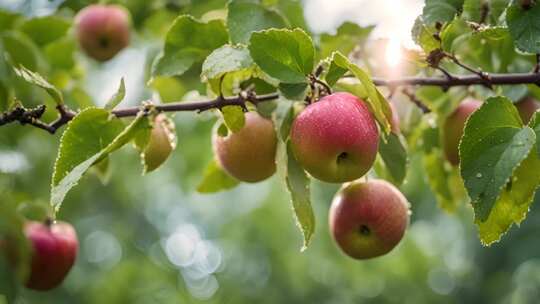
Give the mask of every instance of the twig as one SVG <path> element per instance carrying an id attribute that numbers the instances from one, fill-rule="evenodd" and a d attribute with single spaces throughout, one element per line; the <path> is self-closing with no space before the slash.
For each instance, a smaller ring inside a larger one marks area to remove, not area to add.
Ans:
<path id="1" fill-rule="evenodd" d="M 378 86 L 394 86 L 415 85 L 432 86 L 451 87 L 460 86 L 483 85 L 487 83 L 491 85 L 506 85 L 529 84 L 533 84 L 540 85 L 540 73 L 511 73 L 507 74 L 490 74 L 489 80 L 476 74 L 472 75 L 467 75 L 461 76 L 455 75 L 450 79 L 446 77 L 408 77 L 392 79 L 374 78 L 373 79 L 374 84 Z M 345 77 L 353 77 L 351 74 Z"/>
<path id="2" fill-rule="evenodd" d="M 424 86 L 438 86 L 446 88 L 457 86 L 488 85 L 506 85 L 529 84 L 540 85 L 540 73 L 534 73 L 489 74 L 489 79 L 480 74 L 464 75 L 453 75 L 442 77 L 408 77 L 392 79 L 374 78 L 372 79 L 375 85 L 379 86 L 394 87 L 419 85 Z M 202 102 L 180 102 L 163 104 L 154 106 L 156 110 L 162 112 L 169 112 L 192 111 L 203 112 L 212 109 L 220 109 L 228 105 L 239 106 L 245 108 L 246 102 L 256 104 L 280 98 L 277 92 L 264 95 L 257 95 L 250 90 L 242 92 L 237 97 L 224 97 Z M 31 125 L 53 134 L 60 128 L 71 120 L 76 114 L 64 105 L 58 106 L 57 109 L 59 116 L 56 120 L 48 124 L 40 120 L 45 110 L 45 104 L 32 109 L 29 109 L 19 106 L 11 110 L 0 115 L 0 126 L 10 123 L 18 122 L 24 125 Z M 129 107 L 127 108 L 113 110 L 112 114 L 119 118 L 136 116 L 141 107 Z M 343 77 L 354 77 L 351 75 L 347 75 Z"/>
<path id="3" fill-rule="evenodd" d="M 540 71 L 540 54 L 536 54 L 535 57 L 536 58 L 536 62 L 533 72 L 535 73 L 539 73 Z"/>
<path id="4" fill-rule="evenodd" d="M 412 92 L 407 88 L 403 88 L 402 91 L 402 93 L 408 97 L 410 101 L 414 103 L 424 114 L 432 112 L 431 111 L 431 109 L 420 100 L 417 97 L 414 92 Z"/>

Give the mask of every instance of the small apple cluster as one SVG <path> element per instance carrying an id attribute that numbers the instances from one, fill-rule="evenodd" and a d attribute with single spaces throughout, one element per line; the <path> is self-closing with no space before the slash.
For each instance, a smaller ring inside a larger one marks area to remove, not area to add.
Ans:
<path id="1" fill-rule="evenodd" d="M 349 93 L 335 93 L 324 97 L 308 106 L 294 118 L 290 134 L 291 145 L 294 157 L 313 178 L 332 183 L 347 183 L 336 195 L 330 209 L 330 230 L 338 246 L 348 255 L 357 259 L 365 259 L 384 255 L 393 249 L 402 239 L 409 221 L 409 205 L 402 193 L 390 183 L 382 180 L 361 181 L 357 180 L 370 170 L 376 158 L 379 141 L 379 133 L 376 123 L 364 101 Z M 277 143 L 277 137 L 273 122 L 254 112 L 247 112 L 245 125 L 240 131 L 223 135 L 218 132 L 220 121 L 216 126 L 213 137 L 214 154 L 221 167 L 232 177 L 245 182 L 259 182 L 273 175 L 276 170 L 275 158 Z M 393 115 L 392 132 L 399 132 L 397 116 Z"/>

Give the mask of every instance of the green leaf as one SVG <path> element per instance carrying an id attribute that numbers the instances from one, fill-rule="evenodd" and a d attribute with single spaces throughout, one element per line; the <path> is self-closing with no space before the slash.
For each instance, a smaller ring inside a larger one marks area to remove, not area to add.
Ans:
<path id="1" fill-rule="evenodd" d="M 57 105 L 61 105 L 64 103 L 62 94 L 59 90 L 44 79 L 41 75 L 36 72 L 32 72 L 25 67 L 21 66 L 18 68 L 14 68 L 15 73 L 29 83 L 35 85 L 44 89 L 55 101 Z"/>
<path id="2" fill-rule="evenodd" d="M 459 18 L 455 18 L 450 24 L 443 29 L 440 35 L 442 42 L 442 49 L 449 52 L 454 52 L 453 44 L 457 38 L 464 35 L 468 35 L 472 30 L 463 19 Z"/>
<path id="3" fill-rule="evenodd" d="M 301 28 L 308 32 L 308 27 L 304 15 L 304 11 L 303 7 L 302 0 L 262 0 L 266 3 L 273 4 L 273 8 L 277 9 L 285 18 L 290 24 L 290 28 Z M 275 3 L 268 3 L 273 2 Z"/>
<path id="4" fill-rule="evenodd" d="M 139 131 L 148 127 L 148 119 L 144 116 L 139 114 L 135 120 L 127 127 L 117 118 L 110 116 L 109 112 L 103 109 L 93 108 L 89 108 L 80 112 L 69 124 L 62 137 L 58 155 L 55 165 L 52 181 L 51 190 L 51 205 L 58 211 L 66 195 L 78 182 L 86 171 L 94 164 L 102 160 L 111 153 L 120 148 L 130 141 L 135 138 Z"/>
<path id="5" fill-rule="evenodd" d="M 529 9 L 522 8 L 518 0 L 514 2 L 507 10 L 506 17 L 506 21 L 512 37 L 513 37 L 516 47 L 523 52 L 534 53 L 540 53 L 540 40 L 537 38 L 540 37 L 540 6 L 538 3 Z"/>
<path id="6" fill-rule="evenodd" d="M 225 124 L 230 131 L 234 133 L 240 131 L 244 127 L 245 123 L 245 116 L 243 110 L 240 106 L 224 106 L 221 110 Z"/>
<path id="7" fill-rule="evenodd" d="M 368 73 L 366 72 L 356 65 L 352 63 L 344 56 L 338 52 L 334 52 L 332 61 L 341 68 L 349 70 L 360 82 L 364 87 L 367 94 L 366 102 L 371 111 L 385 133 L 389 134 L 391 129 L 390 125 L 391 115 L 390 107 L 387 100 L 381 94 L 373 83 Z M 364 97 L 363 95 L 358 97 Z"/>
<path id="8" fill-rule="evenodd" d="M 62 68 L 67 70 L 72 69 L 75 65 L 74 55 L 76 48 L 76 44 L 74 40 L 69 37 L 65 37 L 67 38 L 57 40 L 48 44 L 44 48 L 44 52 L 47 60 L 50 65 L 56 68 Z"/>
<path id="9" fill-rule="evenodd" d="M 304 100 L 307 94 L 308 90 L 308 84 L 306 83 L 296 83 L 292 84 L 286 83 L 280 83 L 279 86 L 279 90 L 284 97 L 291 100 Z"/>
<path id="10" fill-rule="evenodd" d="M 209 82 L 214 93 L 218 94 L 223 93 L 232 93 L 233 86 L 237 86 L 243 81 L 255 76 L 257 76 L 258 72 L 255 64 L 251 58 L 249 52 L 245 46 L 237 45 L 239 46 L 225 45 L 213 51 L 205 60 L 202 67 L 201 77 L 203 81 Z"/>
<path id="11" fill-rule="evenodd" d="M 280 28 L 287 27 L 287 23 L 279 13 L 271 9 L 269 9 L 254 1 L 244 0 L 232 0 L 228 5 L 227 25 L 229 29 L 232 43 L 242 43 L 247 44 L 253 32 L 270 28 Z"/>
<path id="12" fill-rule="evenodd" d="M 478 219 L 475 221 L 478 227 L 481 242 L 485 245 L 489 245 L 499 240 L 504 233 L 509 229 L 512 224 L 519 224 L 526 216 L 534 197 L 535 192 L 540 184 L 540 160 L 534 149 L 513 173 L 509 183 L 502 190 L 488 217 L 485 221 Z"/>
<path id="13" fill-rule="evenodd" d="M 423 10 L 422 16 L 426 23 L 432 25 L 438 22 L 442 23 L 451 21 L 462 9 L 464 0 L 426 0 Z"/>
<path id="14" fill-rule="evenodd" d="M 202 69 L 201 77 L 204 80 L 220 78 L 223 74 L 249 68 L 253 66 L 254 63 L 250 56 L 249 52 L 245 46 L 237 45 L 239 46 L 225 45 L 213 51 L 206 59 L 203 64 Z"/>
<path id="15" fill-rule="evenodd" d="M 239 181 L 228 175 L 218 164 L 214 159 L 208 165 L 206 169 L 202 180 L 198 186 L 196 190 L 200 193 L 214 193 L 222 191 L 231 189 L 235 187 L 239 184 Z"/>
<path id="16" fill-rule="evenodd" d="M 459 148 L 460 156 L 460 171 L 473 206 L 477 222 L 485 222 L 489 220 L 497 201 L 500 197 L 504 187 L 508 182 L 519 165 L 527 156 L 535 144 L 536 138 L 534 131 L 528 127 L 523 127 L 518 113 L 511 101 L 504 97 L 492 97 L 469 117 Z"/>
<path id="17" fill-rule="evenodd" d="M 405 179 L 407 166 L 407 152 L 399 136 L 394 133 L 390 133 L 387 137 L 386 143 L 382 138 L 379 142 L 379 153 L 381 157 L 384 162 L 386 168 L 390 174 L 392 180 L 395 184 L 400 185 L 403 181 Z"/>
<path id="18" fill-rule="evenodd" d="M 112 110 L 113 109 L 123 100 L 125 96 L 125 92 L 126 92 L 124 79 L 122 76 L 119 87 L 114 95 L 109 99 L 104 108 L 108 110 Z"/>
<path id="19" fill-rule="evenodd" d="M 340 78 L 349 70 L 336 64 L 332 58 L 334 56 L 331 56 L 326 60 L 330 61 L 330 65 L 328 69 L 328 71 L 325 76 L 325 79 L 328 85 L 332 87 L 333 86 L 340 80 Z"/>
<path id="20" fill-rule="evenodd" d="M 29 19 L 24 22 L 20 25 L 20 30 L 26 34 L 34 41 L 39 45 L 42 46 L 58 39 L 66 35 L 68 30 L 71 26 L 70 20 L 58 16 L 50 15 L 52 16 L 38 17 Z"/>
<path id="21" fill-rule="evenodd" d="M 11 29 L 16 22 L 16 21 L 20 19 L 21 17 L 20 15 L 6 10 L 0 9 L 0 32 L 5 31 Z"/>
<path id="22" fill-rule="evenodd" d="M 181 75 L 189 69 L 195 64 L 201 62 L 215 49 L 227 43 L 228 39 L 228 33 L 222 20 L 213 20 L 206 23 L 197 20 L 190 16 L 184 15 L 177 18 L 167 33 L 163 52 L 155 61 L 153 67 L 153 75 L 172 76 Z"/>
<path id="23" fill-rule="evenodd" d="M 303 30 L 299 29 L 290 30 L 284 29 L 272 29 L 253 33 L 250 40 L 249 48 L 251 56 L 258 66 L 267 74 L 285 83 L 302 83 L 306 81 L 306 76 L 312 72 L 314 64 L 314 54 L 315 52 L 312 40 Z"/>
<path id="24" fill-rule="evenodd" d="M 354 48 L 360 45 L 367 40 L 368 37 L 374 28 L 374 26 L 369 26 L 363 27 L 351 22 L 344 22 L 337 30 L 336 34 L 332 35 L 328 34 L 322 34 L 320 38 L 320 48 L 321 58 L 325 58 L 331 55 L 334 51 L 338 51 L 344 54 L 348 54 L 354 50 Z"/>
<path id="25" fill-rule="evenodd" d="M 294 157 L 290 143 L 288 141 L 287 148 L 287 168 L 286 183 L 288 191 L 290 192 L 293 209 L 298 227 L 299 227 L 303 235 L 304 241 L 301 250 L 302 251 L 306 250 L 310 243 L 315 230 L 315 216 L 311 205 L 310 192 L 310 180 L 304 170 Z"/>
<path id="26" fill-rule="evenodd" d="M 8 57 L 11 62 L 14 66 L 22 65 L 35 72 L 38 68 L 40 59 L 40 54 L 39 50 L 32 40 L 23 33 L 12 31 L 8 31 L 0 34 L 5 50 L 9 56 Z"/>
<path id="27" fill-rule="evenodd" d="M 431 26 L 425 23 L 421 17 L 418 17 L 415 22 L 411 32 L 412 37 L 415 43 L 419 45 L 424 51 L 424 52 L 428 54 L 434 50 L 441 47 L 441 43 L 435 38 L 436 30 L 434 26 Z"/>

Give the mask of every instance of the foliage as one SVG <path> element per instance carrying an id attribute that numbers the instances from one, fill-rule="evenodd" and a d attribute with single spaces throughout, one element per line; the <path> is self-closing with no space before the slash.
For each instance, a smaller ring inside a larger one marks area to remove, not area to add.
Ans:
<path id="1" fill-rule="evenodd" d="M 83 57 L 75 42 L 72 17 L 88 1 L 65 1 L 51 16 L 33 17 L 0 9 L 0 119 L 17 108 L 32 109 L 42 104 L 48 107 L 37 119 L 53 121 L 58 113 L 54 107 L 65 106 L 78 111 L 57 137 L 13 125 L 1 126 L 0 142 L 0 190 L 3 194 L 0 221 L 0 241 L 15 239 L 22 261 L 14 264 L 0 254 L 0 303 L 18 298 L 54 303 L 187 302 L 186 290 L 199 299 L 219 281 L 223 291 L 214 297 L 215 303 L 251 301 L 263 292 L 268 295 L 263 304 L 289 301 L 353 303 L 360 296 L 391 303 L 404 296 L 423 302 L 453 302 L 442 293 L 434 294 L 416 282 L 415 277 L 436 285 L 440 278 L 453 281 L 458 300 L 497 300 L 497 286 L 513 284 L 509 277 L 486 283 L 487 295 L 475 296 L 461 280 L 475 271 L 471 264 L 489 263 L 517 247 L 526 252 L 531 232 L 539 224 L 533 208 L 540 181 L 540 115 L 538 111 L 528 125 L 522 122 L 513 104 L 525 96 L 539 94 L 534 85 L 493 86 L 484 73 L 528 73 L 536 66 L 535 54 L 540 53 L 540 2 L 526 8 L 521 1 L 427 0 L 410 34 L 420 48 L 413 62 L 407 63 L 412 75 L 446 77 L 450 82 L 453 75 L 470 74 L 485 78 L 485 83 L 468 87 L 417 88 L 415 102 L 425 106 L 424 113 L 404 95 L 382 87 L 376 80 L 382 68 L 366 58 L 377 53 L 368 38 L 373 28 L 345 22 L 334 33 L 312 34 L 306 24 L 300 1 L 288 0 L 175 1 L 122 1 L 133 17 L 134 49 L 145 47 L 144 62 L 132 62 L 128 65 L 144 65 L 144 81 L 148 84 L 135 99 L 129 95 L 136 87 L 123 78 L 114 81 L 115 94 L 100 101 L 87 85 L 96 70 L 110 68 Z M 382 177 L 401 187 L 414 205 L 411 238 L 385 260 L 356 265 L 337 255 L 325 232 L 325 213 L 336 187 L 312 180 L 292 155 L 288 137 L 294 117 L 309 103 L 316 102 L 328 89 L 349 91 L 366 102 L 381 131 L 378 161 L 368 177 Z M 22 233 L 26 207 L 31 205 L 42 211 L 36 213 L 72 219 L 81 237 L 83 258 L 63 288 L 43 298 L 19 288 L 27 271 L 28 247 Z M 222 120 L 217 133 L 237 132 L 245 126 L 245 110 L 256 110 L 273 121 L 279 138 L 276 159 L 280 183 L 272 181 L 248 186 L 227 175 L 211 157 L 209 134 L 215 117 Z M 185 106 L 194 101 L 215 101 L 212 107 L 197 109 L 204 114 L 180 113 L 170 119 L 176 122 L 178 138 L 169 138 L 173 147 L 178 140 L 178 150 L 161 170 L 143 178 L 138 172 L 135 149 L 120 149 L 132 143 L 139 150 L 143 163 L 153 118 L 160 106 L 174 100 Z M 468 119 L 459 147 L 460 167 L 453 167 L 445 160 L 442 145 L 443 122 L 467 95 L 486 102 Z M 401 134 L 391 133 L 392 111 L 387 97 L 396 93 L 389 101 L 400 104 Z M 470 231 L 474 222 L 482 245 L 490 245 L 510 231 L 492 251 L 478 247 L 464 231 Z M 532 250 L 519 258 L 505 260 L 504 270 L 510 271 L 540 250 L 535 244 Z M 298 252 L 298 238 L 292 231 L 288 208 L 302 235 L 302 256 Z M 13 161 L 11 171 L 4 156 L 10 151 L 27 162 L 26 167 Z M 135 105 L 128 121 L 118 113 L 128 104 Z M 473 263 L 452 252 L 466 255 L 465 246 L 477 254 Z M 112 174 L 108 186 L 97 183 L 91 172 L 103 177 Z M 232 267 L 222 270 L 211 254 L 217 254 Z M 517 288 L 503 296 L 518 298 L 527 292 Z M 487 277 L 498 271 L 485 264 L 481 274 Z M 276 94 L 275 102 L 256 100 L 264 94 Z M 351 289 L 347 296 L 332 292 L 338 287 Z M 451 218 L 432 208 L 434 200 Z M 177 289 L 178 270 L 186 284 Z M 526 267 L 522 266 L 513 280 L 520 280 Z M 446 266 L 453 257 L 464 265 Z M 218 249 L 211 239 L 223 236 Z M 238 96 L 236 104 L 219 104 Z M 475 215 L 462 206 L 469 201 Z M 196 229 L 196 225 L 204 225 L 207 235 Z M 449 228 L 455 235 L 441 238 Z M 360 48 L 367 56 L 354 56 Z M 510 228 L 523 222 L 522 230 Z M 217 207 L 220 200 L 232 203 Z M 196 253 L 206 258 L 196 261 Z M 152 96 L 153 102 L 140 103 Z M 285 207 L 290 198 L 292 208 Z"/>

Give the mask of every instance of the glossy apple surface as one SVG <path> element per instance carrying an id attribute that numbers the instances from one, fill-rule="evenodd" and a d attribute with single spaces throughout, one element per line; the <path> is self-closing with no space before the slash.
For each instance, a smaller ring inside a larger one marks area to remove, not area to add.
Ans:
<path id="1" fill-rule="evenodd" d="M 261 181 L 266 179 L 274 174 L 276 170 L 275 157 L 277 145 L 277 139 L 273 121 L 262 117 L 257 112 L 249 112 L 245 114 L 245 124 L 243 128 L 237 132 L 233 133 L 229 131 L 227 136 L 220 136 L 216 128 L 214 129 L 213 140 L 213 144 L 214 154 L 221 167 L 230 175 L 241 181 L 253 183 Z"/>
<path id="2" fill-rule="evenodd" d="M 297 116 L 293 123 L 291 134 L 291 142 L 294 156 L 307 171 L 314 177 L 322 181 L 338 183 L 354 180 L 362 176 L 371 168 L 376 157 L 379 139 L 379 133 L 375 122 L 365 103 L 352 94 L 346 93 L 335 93 L 325 97 L 309 106 Z"/>
<path id="3" fill-rule="evenodd" d="M 335 196 L 330 209 L 329 221 L 331 233 L 337 244 L 345 254 L 356 259 L 368 259 L 383 255 L 391 251 L 402 239 L 409 222 L 409 204 L 401 192 L 391 184 L 383 180 L 372 180 L 367 182 L 355 181 L 343 187 Z"/>
<path id="4" fill-rule="evenodd" d="M 78 242 L 76 232 L 70 224 L 64 222 L 60 222 L 48 224 L 37 222 L 28 222 L 25 226 L 25 233 L 31 244 L 32 252 L 32 258 L 30 275 L 26 284 L 27 288 L 43 291 L 52 289 L 60 285 L 71 269 L 76 259 L 78 248 Z"/>

